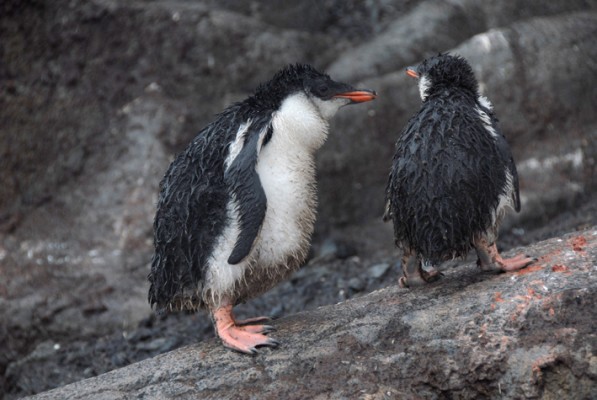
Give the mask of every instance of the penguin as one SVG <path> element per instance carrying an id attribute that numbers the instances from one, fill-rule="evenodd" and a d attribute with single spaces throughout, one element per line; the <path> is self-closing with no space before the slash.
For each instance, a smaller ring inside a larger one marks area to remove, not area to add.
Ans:
<path id="1" fill-rule="evenodd" d="M 315 153 L 323 144 L 328 134 L 329 121 L 340 108 L 346 105 L 367 102 L 377 97 L 372 90 L 358 90 L 347 84 L 337 82 L 307 64 L 293 64 L 282 69 L 268 82 L 260 85 L 251 96 L 228 107 L 200 132 L 170 165 L 160 185 L 154 224 L 154 253 L 152 257 L 148 301 L 157 312 L 206 309 L 210 314 L 217 334 L 224 346 L 242 353 L 256 354 L 259 346 L 276 347 L 279 343 L 268 335 L 275 328 L 266 324 L 270 318 L 262 317 L 241 321 L 234 319 L 233 307 L 270 289 L 300 267 L 308 254 L 316 213 Z"/>
<path id="2" fill-rule="evenodd" d="M 420 110 L 410 119 L 398 138 L 386 188 L 386 203 L 384 221 L 393 220 L 395 244 L 403 251 L 402 262 L 403 275 L 398 282 L 401 287 L 420 286 L 439 278 L 440 274 L 436 268 L 443 261 L 465 257 L 471 248 L 475 248 L 478 258 L 477 264 L 484 270 L 515 271 L 530 264 L 535 260 L 523 254 L 509 259 L 501 258 L 496 246 L 500 222 L 508 208 L 520 211 L 519 181 L 515 164 L 508 144 L 500 129 L 493 107 L 488 99 L 479 94 L 478 82 L 469 63 L 463 57 L 441 53 L 424 61 L 417 67 L 408 67 L 406 73 L 417 80 L 422 104 Z"/>

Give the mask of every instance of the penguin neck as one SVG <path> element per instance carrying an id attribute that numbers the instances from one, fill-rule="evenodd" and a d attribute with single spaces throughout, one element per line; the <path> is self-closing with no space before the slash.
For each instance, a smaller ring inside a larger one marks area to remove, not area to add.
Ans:
<path id="1" fill-rule="evenodd" d="M 283 151 L 287 152 L 290 154 L 298 152 L 302 153 L 306 152 L 312 155 L 322 146 L 327 138 L 329 125 L 328 120 L 322 116 L 321 112 L 315 103 L 303 92 L 298 92 L 284 99 L 279 109 L 275 112 L 272 120 L 273 134 L 271 140 L 281 147 Z"/>

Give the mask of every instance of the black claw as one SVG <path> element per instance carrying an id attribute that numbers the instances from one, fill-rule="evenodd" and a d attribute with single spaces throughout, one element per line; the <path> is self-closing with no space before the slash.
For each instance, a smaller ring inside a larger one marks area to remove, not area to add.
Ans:
<path id="1" fill-rule="evenodd" d="M 276 330 L 277 329 L 273 326 L 269 325 L 263 325 L 263 331 L 261 332 L 266 333 L 275 332 Z"/>

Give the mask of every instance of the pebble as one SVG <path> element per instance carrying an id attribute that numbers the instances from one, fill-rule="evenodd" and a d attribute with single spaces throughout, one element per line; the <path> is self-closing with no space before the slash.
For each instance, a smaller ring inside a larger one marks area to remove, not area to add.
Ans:
<path id="1" fill-rule="evenodd" d="M 323 258 L 332 257 L 340 259 L 346 259 L 350 257 L 355 256 L 357 253 L 356 247 L 353 244 L 346 241 L 328 238 L 324 241 L 319 250 L 318 258 Z"/>
<path id="2" fill-rule="evenodd" d="M 356 291 L 361 291 L 365 289 L 365 282 L 361 279 L 357 277 L 352 277 L 348 282 L 348 287 Z"/>
<path id="3" fill-rule="evenodd" d="M 378 279 L 382 277 L 387 273 L 390 268 L 390 264 L 386 262 L 382 262 L 384 263 L 379 263 L 374 265 L 369 268 L 368 272 L 368 276 L 372 277 L 370 278 Z"/>
<path id="4" fill-rule="evenodd" d="M 134 346 L 139 350 L 148 351 L 152 351 L 159 350 L 160 353 L 168 351 L 172 349 L 176 346 L 177 342 L 176 338 L 158 338 L 147 342 L 139 342 Z"/>

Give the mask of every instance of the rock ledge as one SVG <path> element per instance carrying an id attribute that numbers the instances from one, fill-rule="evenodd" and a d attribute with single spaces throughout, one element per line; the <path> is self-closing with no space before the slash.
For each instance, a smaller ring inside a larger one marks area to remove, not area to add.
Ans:
<path id="1" fill-rule="evenodd" d="M 597 398 L 597 338 L 594 326 L 597 315 L 594 305 L 597 301 L 597 225 L 587 230 L 537 243 L 522 250 L 539 258 L 537 263 L 518 273 L 498 274 L 480 273 L 474 263 L 447 270 L 442 280 L 426 288 L 407 290 L 392 286 L 346 302 L 286 317 L 274 322 L 278 329 L 274 336 L 283 343 L 278 349 L 264 349 L 255 357 L 244 356 L 227 350 L 214 340 L 189 346 L 98 376 L 31 397 L 35 399 L 214 398 L 258 398 L 262 399 L 343 398 L 441 398 L 448 396 L 463 398 Z"/>

